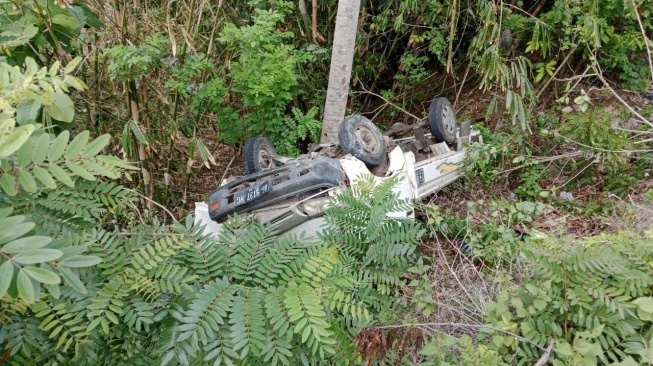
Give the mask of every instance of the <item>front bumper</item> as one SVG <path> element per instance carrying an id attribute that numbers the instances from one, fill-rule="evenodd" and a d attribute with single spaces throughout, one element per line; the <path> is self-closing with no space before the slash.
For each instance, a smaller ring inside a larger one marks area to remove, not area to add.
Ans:
<path id="1" fill-rule="evenodd" d="M 217 188 L 209 194 L 209 215 L 212 221 L 223 222 L 233 213 L 246 213 L 276 203 L 289 200 L 288 207 L 300 200 L 300 195 L 305 194 L 311 195 L 327 189 L 342 185 L 345 179 L 345 174 L 339 162 L 335 159 L 322 156 L 297 160 L 284 166 L 244 176 Z M 270 191 L 263 195 L 251 201 L 241 205 L 235 205 L 234 193 L 269 179 L 271 183 Z"/>

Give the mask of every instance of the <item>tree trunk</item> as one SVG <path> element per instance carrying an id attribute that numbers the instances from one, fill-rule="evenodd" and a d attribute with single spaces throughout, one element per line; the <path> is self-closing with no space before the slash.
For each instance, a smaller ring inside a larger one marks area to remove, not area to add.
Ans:
<path id="1" fill-rule="evenodd" d="M 323 129 L 321 139 L 321 143 L 338 143 L 338 128 L 345 116 L 346 106 L 351 76 L 359 13 L 361 0 L 339 0 L 338 5 L 334 38 L 327 94 L 324 112 L 323 125 Z"/>

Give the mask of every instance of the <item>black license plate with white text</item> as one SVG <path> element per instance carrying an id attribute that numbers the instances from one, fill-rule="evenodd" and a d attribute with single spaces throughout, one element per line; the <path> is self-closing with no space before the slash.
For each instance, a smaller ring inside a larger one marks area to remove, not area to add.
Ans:
<path id="1" fill-rule="evenodd" d="M 234 194 L 234 206 L 242 205 L 252 201 L 270 192 L 271 182 L 268 180 L 264 182 L 248 188 L 237 191 Z"/>

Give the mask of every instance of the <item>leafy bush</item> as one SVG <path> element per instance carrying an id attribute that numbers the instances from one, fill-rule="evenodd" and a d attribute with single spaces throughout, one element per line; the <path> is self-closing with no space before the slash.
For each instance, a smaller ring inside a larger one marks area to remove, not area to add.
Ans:
<path id="1" fill-rule="evenodd" d="M 276 24 L 285 20 L 286 13 L 279 9 L 265 11 L 257 9 L 250 25 L 237 27 L 233 24 L 227 24 L 220 34 L 219 40 L 231 53 L 231 64 L 222 84 L 230 86 L 208 101 L 211 109 L 219 115 L 218 122 L 221 132 L 220 139 L 232 145 L 239 143 L 243 137 L 261 135 L 271 139 L 281 154 L 296 155 L 300 152 L 296 147 L 297 140 L 309 138 L 316 142 L 321 130 L 321 123 L 315 119 L 318 109 L 312 109 L 305 114 L 295 107 L 291 107 L 292 115 L 288 115 L 288 108 L 293 98 L 302 93 L 299 84 L 300 75 L 299 70 L 302 64 L 312 59 L 311 53 L 303 50 L 298 50 L 287 42 L 293 33 L 278 31 Z"/>
<path id="2" fill-rule="evenodd" d="M 564 123 L 560 127 L 562 134 L 573 141 L 579 143 L 579 148 L 584 151 L 592 153 L 596 161 L 602 168 L 615 171 L 624 167 L 627 161 L 629 144 L 628 135 L 611 127 L 612 115 L 603 109 L 592 109 L 585 112 L 581 112 L 569 115 Z"/>
<path id="3" fill-rule="evenodd" d="M 88 244 L 83 233 L 74 229 L 96 218 L 109 207 L 113 208 L 125 205 L 112 198 L 124 196 L 123 187 L 104 184 L 82 188 L 81 180 L 95 181 L 100 176 L 117 178 L 123 168 L 132 168 L 129 164 L 113 156 L 99 155 L 109 141 L 109 135 L 101 136 L 89 142 L 89 131 L 80 132 L 70 143 L 68 130 L 54 136 L 34 121 L 42 109 L 47 113 L 67 122 L 73 121 L 74 108 L 67 93 L 69 87 L 83 88 L 83 83 L 69 74 L 80 61 L 71 62 L 60 76 L 58 62 L 49 69 L 45 68 L 38 69 L 34 61 L 28 58 L 26 70 L 0 63 L 2 99 L 4 103 L 0 104 L 0 222 L 0 299 L 14 306 L 16 301 L 27 305 L 39 300 L 46 290 L 49 295 L 58 298 L 60 294 L 58 285 L 63 282 L 81 292 L 85 292 L 75 268 L 92 266 L 100 261 L 98 257 L 83 255 Z M 111 200 L 103 194 L 111 191 Z M 17 119 L 24 125 L 16 128 Z M 76 186 L 82 189 L 72 191 Z"/>
<path id="4" fill-rule="evenodd" d="M 545 349 L 551 339 L 555 342 L 555 354 L 554 365 L 575 364 L 593 365 L 620 362 L 624 364 L 653 363 L 650 350 L 653 331 L 651 324 L 653 320 L 653 275 L 650 264 L 653 247 L 653 233 L 649 232 L 642 236 L 626 232 L 587 238 L 581 241 L 566 237 L 528 243 L 523 250 L 526 259 L 524 266 L 530 273 L 523 283 L 516 285 L 506 284 L 496 301 L 489 304 L 488 324 L 518 333 Z M 511 336 L 494 334 L 490 344 L 506 361 L 516 356 L 523 363 L 532 363 L 540 357 L 541 350 L 526 342 L 518 342 Z"/>
<path id="5" fill-rule="evenodd" d="M 448 335 L 437 331 L 426 341 L 421 352 L 426 365 L 532 365 L 539 361 L 549 346 L 553 344 L 550 363 L 554 365 L 626 365 L 649 364 L 653 361 L 651 354 L 651 343 L 653 339 L 653 273 L 650 265 L 653 246 L 653 233 L 649 231 L 642 234 L 624 232 L 577 239 L 567 236 L 523 241 L 513 254 L 514 260 L 510 272 L 502 270 L 488 273 L 500 287 L 495 299 L 483 305 L 487 308 L 484 324 L 467 324 L 476 337 Z M 422 329 L 436 329 L 448 324 L 424 323 Z M 450 325 L 465 327 L 465 323 Z"/>
<path id="6" fill-rule="evenodd" d="M 65 249 L 76 257 L 74 264 L 99 263 L 63 286 L 53 285 L 52 290 L 34 297 L 35 303 L 4 297 L 1 303 L 0 351 L 9 351 L 11 364 L 25 364 L 42 360 L 41 364 L 74 363 L 97 364 L 234 364 L 240 362 L 262 364 L 315 364 L 325 360 L 339 364 L 353 363 L 355 359 L 351 333 L 375 322 L 377 316 L 391 317 L 399 289 L 406 284 L 402 274 L 411 265 L 408 258 L 415 249 L 423 232 L 416 221 L 387 218 L 388 213 L 412 208 L 410 201 L 398 199 L 391 191 L 396 179 L 376 185 L 371 177 L 362 180 L 357 188 L 338 194 L 337 205 L 327 211 L 327 226 L 320 241 L 308 241 L 295 235 L 278 238 L 273 227 L 234 218 L 225 223 L 219 236 L 208 235 L 188 217 L 185 224 L 177 223 L 169 227 L 155 225 L 134 227 L 134 231 L 87 231 L 82 241 L 89 248 L 90 256 L 79 259 L 79 249 Z"/>

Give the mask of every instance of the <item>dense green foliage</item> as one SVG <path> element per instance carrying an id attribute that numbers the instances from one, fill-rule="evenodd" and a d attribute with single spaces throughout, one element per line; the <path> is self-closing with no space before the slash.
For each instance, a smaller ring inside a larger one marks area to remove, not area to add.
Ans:
<path id="1" fill-rule="evenodd" d="M 63 248 L 58 258 L 42 258 L 51 265 L 39 270 L 20 269 L 49 285 L 47 291 L 26 297 L 18 279 L 20 299 L 5 296 L 2 301 L 0 339 L 1 349 L 9 352 L 11 364 L 54 364 L 65 363 L 102 365 L 129 364 L 233 364 L 242 361 L 248 364 L 317 364 L 321 360 L 344 365 L 355 361 L 352 339 L 356 330 L 376 322 L 379 315 L 387 321 L 399 290 L 404 282 L 403 274 L 423 232 L 415 221 L 387 218 L 387 212 L 410 209 L 412 203 L 398 199 L 391 191 L 396 179 L 378 185 L 370 178 L 357 187 L 338 196 L 339 205 L 329 210 L 326 217 L 330 225 L 319 242 L 292 235 L 278 238 L 273 228 L 235 218 L 228 222 L 219 236 L 205 235 L 189 216 L 185 224 L 177 223 L 171 226 L 134 226 L 132 231 L 74 231 L 69 240 L 59 240 L 58 246 L 40 245 L 45 248 Z M 62 285 L 46 276 L 56 267 L 65 281 Z M 1 247 L 3 255 L 14 253 L 13 248 L 21 245 L 15 241 Z M 20 253 L 2 265 L 13 270 L 14 262 L 20 263 Z M 77 276 L 68 268 L 95 265 Z M 44 255 L 57 249 L 42 249 Z M 73 241 L 84 245 L 72 247 Z M 89 255 L 79 255 L 86 248 Z M 47 225 L 42 230 L 51 233 Z"/>
<path id="2" fill-rule="evenodd" d="M 651 296 L 653 280 L 650 264 L 652 237 L 650 232 L 644 235 L 625 233 L 614 235 L 604 235 L 578 240 L 567 237 L 523 242 L 519 252 L 523 253 L 523 268 L 527 269 L 526 277 L 516 281 L 504 272 L 500 277 L 502 288 L 495 300 L 487 304 L 486 326 L 479 327 L 478 339 L 487 341 L 478 344 L 467 336 L 458 339 L 448 336 L 437 335 L 425 345 L 422 354 L 432 355 L 437 365 L 486 365 L 535 364 L 552 340 L 555 346 L 552 365 L 586 365 L 609 364 L 627 365 L 650 364 L 653 360 L 651 352 L 653 300 Z M 522 339 L 515 338 L 514 334 L 521 335 Z M 459 351 L 451 353 L 450 348 Z"/>
<path id="3" fill-rule="evenodd" d="M 327 225 L 318 240 L 289 236 L 279 238 L 273 228 L 233 217 L 219 237 L 205 235 L 189 216 L 185 223 L 161 224 L 153 210 L 156 203 L 182 212 L 200 160 L 208 168 L 216 165 L 218 141 L 238 149 L 249 136 L 266 135 L 282 154 L 296 155 L 317 141 L 325 93 L 337 1 L 307 2 L 311 17 L 292 1 L 145 2 L 138 0 L 74 3 L 64 0 L 0 1 L 0 362 L 14 365 L 291 364 L 353 364 L 378 358 L 405 364 L 523 365 L 535 363 L 553 341 L 552 364 L 651 364 L 653 307 L 650 234 L 612 234 L 581 239 L 565 236 L 536 241 L 532 225 L 555 210 L 586 217 L 611 210 L 604 204 L 561 200 L 560 191 L 589 186 L 625 198 L 648 169 L 650 125 L 613 122 L 634 115 L 596 108 L 597 86 L 610 86 L 604 78 L 633 91 L 645 91 L 651 77 L 645 45 L 653 27 L 653 2 L 642 0 L 548 0 L 517 2 L 401 1 L 362 2 L 349 111 L 378 111 L 381 123 L 409 118 L 398 114 L 402 108 L 420 116 L 433 96 L 446 96 L 468 117 L 502 131 L 483 130 L 487 144 L 477 145 L 469 156 L 470 184 L 500 185 L 512 190 L 508 199 L 468 202 L 465 214 L 428 206 L 429 227 L 441 238 L 456 240 L 482 276 L 501 288 L 467 319 L 483 319 L 462 336 L 415 326 L 384 328 L 385 324 L 426 321 L 443 307 L 429 273 L 443 258 L 425 258 L 417 249 L 425 232 L 417 221 L 390 219 L 386 213 L 412 210 L 412 202 L 397 200 L 391 190 L 394 180 L 375 187 L 371 177 L 338 197 L 326 217 Z M 536 113 L 538 101 L 552 102 L 555 112 Z M 478 107 L 478 88 L 490 97 Z M 572 111 L 559 118 L 556 110 L 565 106 Z M 211 187 L 197 187 L 204 195 Z"/>

